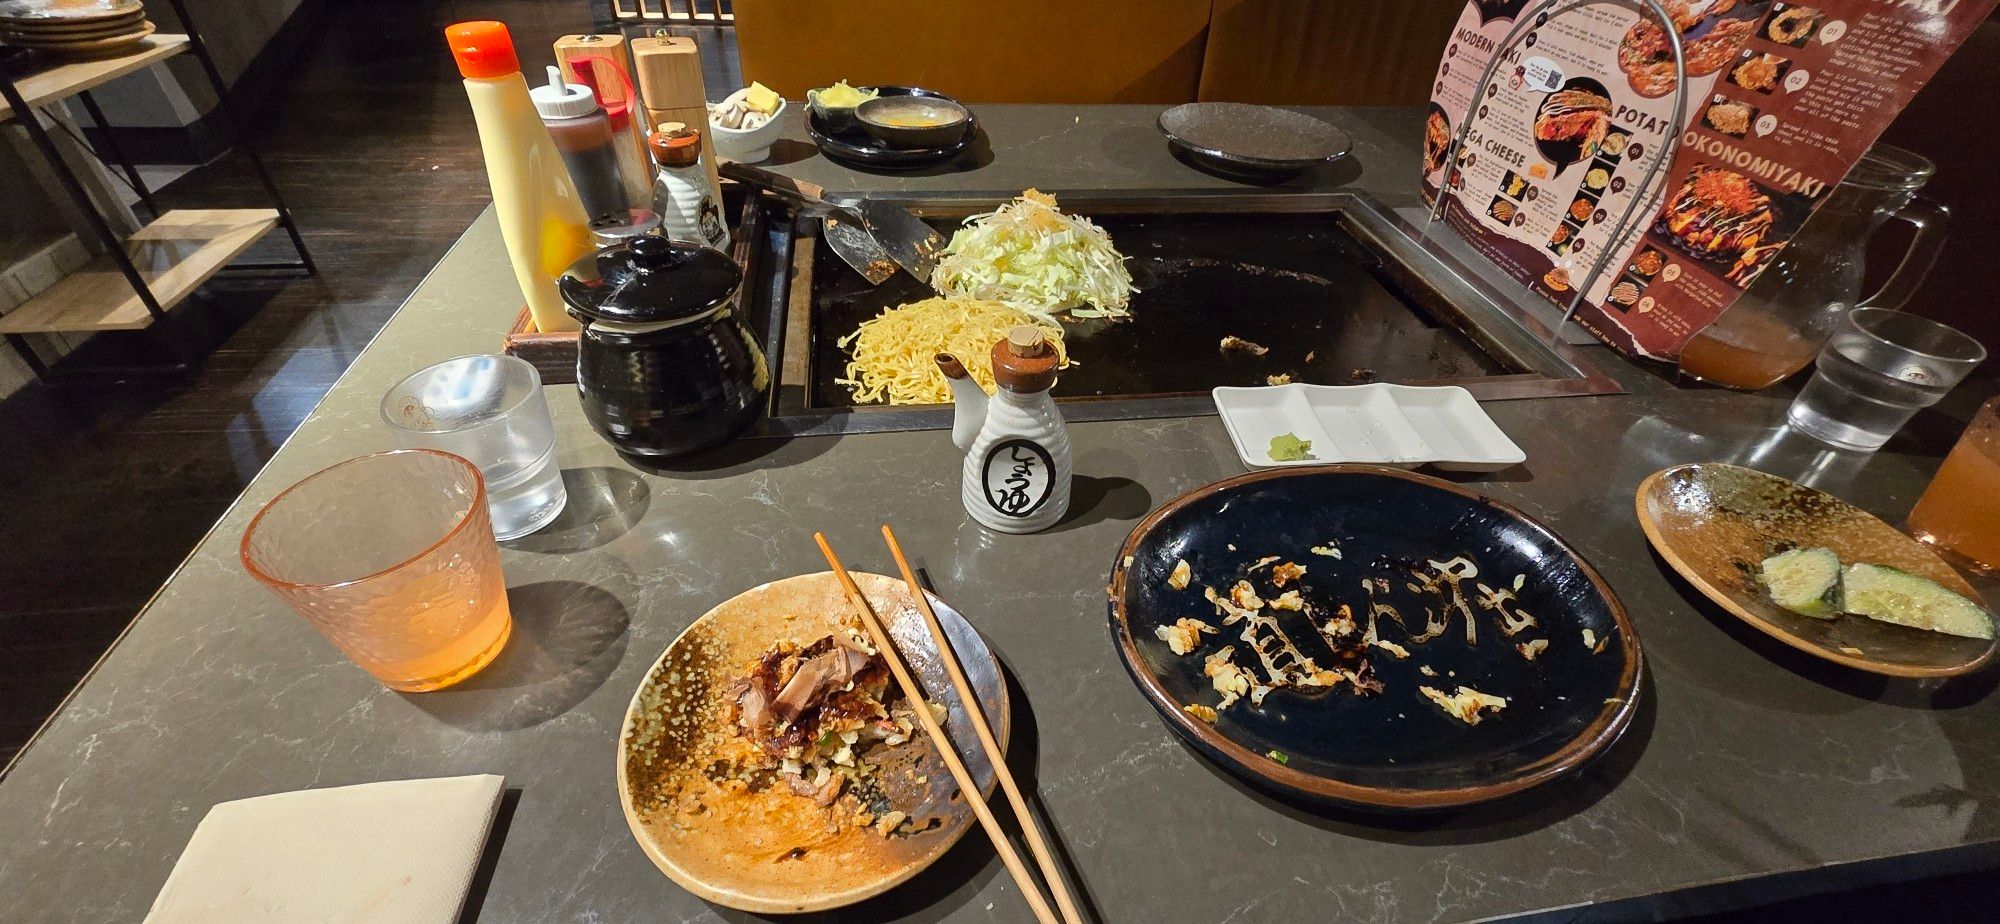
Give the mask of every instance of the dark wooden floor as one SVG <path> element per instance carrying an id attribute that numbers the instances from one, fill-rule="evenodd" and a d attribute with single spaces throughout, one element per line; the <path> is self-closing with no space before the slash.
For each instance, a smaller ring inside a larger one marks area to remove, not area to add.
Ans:
<path id="1" fill-rule="evenodd" d="M 549 44 L 560 34 L 590 31 L 590 4 L 580 0 L 486 0 L 430 3 L 407 0 L 342 0 L 332 4 L 250 130 L 295 213 L 322 272 L 319 278 L 216 282 L 203 303 L 176 312 L 178 331 L 216 346 L 193 380 L 59 388 L 32 386 L 0 404 L 0 560 L 7 563 L 0 589 L 0 764 L 4 764 L 77 682 L 490 199 L 470 112 L 440 30 L 455 20 L 490 18 L 508 21 L 530 74 L 553 62 Z M 262 206 L 258 188 L 240 159 L 198 168 L 162 191 L 163 206 Z M 158 349 L 146 334 L 101 338 L 76 359 L 94 363 Z M 289 259 L 281 235 L 272 235 L 252 257 Z M 711 67 L 711 85 L 731 80 L 734 66 Z M 713 31 L 703 31 L 703 43 L 724 46 Z"/>

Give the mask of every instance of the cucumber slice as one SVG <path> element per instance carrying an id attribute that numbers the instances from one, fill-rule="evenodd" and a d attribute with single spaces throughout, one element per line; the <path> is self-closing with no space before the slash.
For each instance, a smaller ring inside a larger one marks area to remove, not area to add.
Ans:
<path id="1" fill-rule="evenodd" d="M 1794 613 L 1816 618 L 1833 618 L 1841 609 L 1841 564 L 1836 553 L 1824 548 L 1799 548 L 1780 553 L 1764 560 L 1761 566 L 1760 579 L 1776 604 Z"/>
<path id="2" fill-rule="evenodd" d="M 1884 622 L 1949 634 L 1984 639 L 1994 638 L 1994 626 L 1990 614 L 1970 600 L 1927 579 L 1885 566 L 1862 563 L 1848 565 L 1842 578 L 1845 611 Z"/>

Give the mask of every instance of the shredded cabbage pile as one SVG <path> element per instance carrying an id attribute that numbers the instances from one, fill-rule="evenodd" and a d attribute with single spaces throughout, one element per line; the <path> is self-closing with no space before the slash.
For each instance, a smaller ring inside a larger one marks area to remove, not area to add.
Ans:
<path id="1" fill-rule="evenodd" d="M 1115 318 L 1128 316 L 1130 297 L 1136 291 L 1124 260 L 1105 231 L 1087 219 L 1061 213 L 1053 196 L 1031 189 L 995 211 L 970 218 L 951 238 L 930 281 L 936 290 L 947 297 L 998 300 L 1053 325 L 1063 311 L 1073 318 Z"/>

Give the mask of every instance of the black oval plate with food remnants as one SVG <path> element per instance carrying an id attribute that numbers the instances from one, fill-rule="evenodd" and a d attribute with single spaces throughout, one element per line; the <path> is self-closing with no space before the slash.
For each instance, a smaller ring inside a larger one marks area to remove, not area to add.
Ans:
<path id="1" fill-rule="evenodd" d="M 930 147 L 903 148 L 892 146 L 870 136 L 858 126 L 846 131 L 836 131 L 826 124 L 808 106 L 806 118 L 808 134 L 825 156 L 846 165 L 863 169 L 897 171 L 918 169 L 948 162 L 957 158 L 969 148 L 979 133 L 977 116 L 968 109 L 968 117 L 964 132 L 958 139 L 948 144 Z M 875 90 L 880 96 L 907 96 L 930 97 L 957 102 L 948 95 L 918 87 L 884 85 L 858 88 Z"/>
<path id="2" fill-rule="evenodd" d="M 1168 503 L 1138 524 L 1121 549 L 1109 582 L 1111 631 L 1122 660 L 1139 687 L 1175 731 L 1227 768 L 1258 783 L 1317 801 L 1376 809 L 1417 810 L 1463 806 L 1514 794 L 1574 770 L 1617 739 L 1635 711 L 1642 667 L 1639 642 L 1609 586 L 1584 559 L 1547 528 L 1505 505 L 1439 479 L 1393 469 L 1344 465 L 1257 472 L 1205 486 Z M 1196 648 L 1178 655 L 1159 630 L 1197 619 L 1216 631 L 1194 627 Z M 1231 654 L 1214 668 L 1225 686 L 1241 675 L 1243 696 L 1228 706 L 1206 666 L 1227 646 Z M 1288 682 L 1252 701 L 1275 676 Z M 1176 570 L 1186 561 L 1186 587 L 1177 589 Z M 1220 706 L 1212 723 L 1197 712 Z"/>

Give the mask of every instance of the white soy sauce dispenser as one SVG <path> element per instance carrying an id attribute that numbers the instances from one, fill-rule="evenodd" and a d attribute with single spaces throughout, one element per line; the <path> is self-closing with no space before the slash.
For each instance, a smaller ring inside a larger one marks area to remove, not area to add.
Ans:
<path id="1" fill-rule="evenodd" d="M 1056 382 L 1057 352 L 1040 329 L 1025 325 L 1014 327 L 991 351 L 997 393 L 989 400 L 956 357 L 944 352 L 935 358 L 954 392 L 953 442 L 966 453 L 963 465 L 962 500 L 969 514 L 982 525 L 1002 533 L 1029 534 L 1055 525 L 1066 513 L 1070 499 L 1073 469 L 1072 452 L 1063 418 L 1049 391 Z"/>

